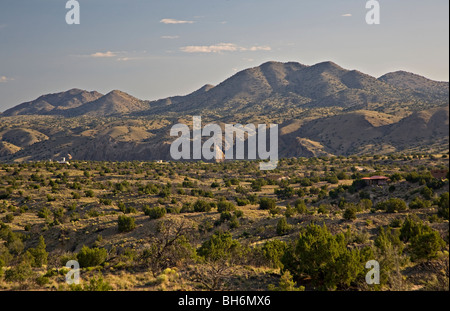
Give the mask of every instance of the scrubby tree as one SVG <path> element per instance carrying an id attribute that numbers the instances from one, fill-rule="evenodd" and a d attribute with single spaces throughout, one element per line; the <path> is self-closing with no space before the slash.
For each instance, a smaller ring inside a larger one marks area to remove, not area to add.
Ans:
<path id="1" fill-rule="evenodd" d="M 224 200 L 220 200 L 218 204 L 217 205 L 217 209 L 219 213 L 226 212 L 232 212 L 236 210 L 236 206 L 231 202 Z"/>
<path id="2" fill-rule="evenodd" d="M 375 240 L 375 259 L 379 262 L 381 267 L 383 267 L 380 272 L 380 284 L 383 286 L 388 286 L 392 289 L 397 290 L 404 290 L 404 281 L 400 271 L 402 266 L 405 262 L 405 257 L 401 254 L 403 254 L 404 245 L 401 241 L 399 231 L 388 227 L 386 229 L 380 226 L 378 234 Z"/>
<path id="3" fill-rule="evenodd" d="M 298 214 L 303 214 L 307 213 L 308 210 L 304 200 L 300 199 L 299 199 L 295 201 L 295 208 Z"/>
<path id="4" fill-rule="evenodd" d="M 275 208 L 276 208 L 276 203 L 275 199 L 264 197 L 260 199 L 260 204 L 259 208 L 262 210 L 269 210 Z"/>
<path id="5" fill-rule="evenodd" d="M 346 239 L 342 233 L 335 236 L 330 233 L 325 225 L 321 226 L 310 224 L 301 232 L 299 237 L 295 242 L 289 246 L 284 255 L 282 261 L 284 268 L 290 271 L 295 277 L 308 276 L 313 280 L 313 285 L 319 288 L 328 289 L 334 289 L 338 287 L 347 287 L 361 277 L 364 271 L 364 265 L 370 256 L 370 252 L 366 250 L 352 249 L 347 249 Z"/>
<path id="6" fill-rule="evenodd" d="M 135 218 L 126 216 L 124 215 L 122 215 L 118 217 L 118 229 L 120 233 L 129 232 L 133 231 L 136 227 L 135 220 Z"/>
<path id="7" fill-rule="evenodd" d="M 271 284 L 268 288 L 269 291 L 305 291 L 305 287 L 301 286 L 296 288 L 297 284 L 293 279 L 293 277 L 289 271 L 285 271 L 281 277 L 279 283 L 278 287 L 275 286 Z"/>
<path id="8" fill-rule="evenodd" d="M 401 199 L 397 198 L 390 198 L 389 200 L 380 202 L 376 205 L 376 209 L 379 210 L 383 210 L 389 213 L 392 213 L 399 212 L 407 210 L 407 206 L 405 201 Z"/>
<path id="9" fill-rule="evenodd" d="M 417 236 L 425 232 L 427 232 L 431 230 L 431 228 L 423 224 L 421 220 L 416 216 L 412 215 L 414 216 L 408 216 L 403 223 L 400 229 L 400 233 L 399 237 L 402 241 L 407 242 L 408 242 Z"/>
<path id="10" fill-rule="evenodd" d="M 186 263 L 194 256 L 194 250 L 190 242 L 190 238 L 193 238 L 193 228 L 183 221 L 180 222 L 172 220 L 159 220 L 156 226 L 156 232 L 150 237 L 149 246 L 145 248 L 139 256 L 139 260 L 144 266 L 149 268 L 154 275 L 158 275 L 160 272 L 169 267 L 174 267 L 178 264 L 183 261 Z"/>
<path id="11" fill-rule="evenodd" d="M 427 260 L 435 258 L 438 256 L 438 252 L 442 250 L 443 247 L 445 247 L 445 241 L 443 240 L 438 232 L 434 230 L 431 230 L 420 234 L 412 238 L 410 247 L 414 260 L 423 259 Z"/>
<path id="12" fill-rule="evenodd" d="M 293 188 L 291 187 L 282 187 L 278 189 L 276 189 L 274 190 L 275 196 L 276 194 L 278 198 L 283 200 L 284 199 L 288 199 L 294 196 L 295 192 Z"/>
<path id="13" fill-rule="evenodd" d="M 166 215 L 167 211 L 166 208 L 159 206 L 155 206 L 151 208 L 149 207 L 145 207 L 144 210 L 145 215 L 149 216 L 151 220 L 152 219 L 158 219 L 162 218 Z"/>
<path id="14" fill-rule="evenodd" d="M 432 189 L 431 189 L 426 186 L 425 186 L 420 192 L 423 197 L 427 200 L 431 200 L 432 199 L 434 194 Z"/>
<path id="15" fill-rule="evenodd" d="M 280 218 L 277 224 L 276 231 L 278 235 L 284 235 L 288 233 L 291 229 L 291 227 L 287 222 L 286 218 L 285 217 L 281 217 L 283 218 Z"/>
<path id="16" fill-rule="evenodd" d="M 234 266 L 241 261 L 244 255 L 244 248 L 238 241 L 234 240 L 229 232 L 224 232 L 221 231 L 217 232 L 201 245 L 197 252 L 200 257 L 201 261 L 206 263 L 207 271 L 202 273 L 197 271 L 198 275 L 197 280 L 210 290 L 215 290 L 220 289 L 223 285 L 225 276 L 228 275 L 229 270 Z"/>
<path id="17" fill-rule="evenodd" d="M 195 212 L 210 212 L 212 208 L 212 206 L 207 202 L 203 200 L 197 200 L 194 204 L 194 206 L 193 207 Z"/>
<path id="18" fill-rule="evenodd" d="M 366 199 L 361 199 L 359 203 L 358 202 L 358 206 L 362 211 L 369 210 L 373 207 L 373 203 L 371 199 L 364 198 Z"/>
<path id="19" fill-rule="evenodd" d="M 5 273 L 4 277 L 6 281 L 11 282 L 16 282 L 23 283 L 32 278 L 34 275 L 32 268 L 32 261 L 33 263 L 32 255 L 29 253 L 25 253 L 22 257 L 19 264 L 16 265 L 10 269 L 8 269 Z"/>
<path id="20" fill-rule="evenodd" d="M 344 219 L 349 220 L 353 220 L 357 218 L 357 211 L 356 207 L 352 206 L 347 208 L 346 209 L 343 215 Z"/>
<path id="21" fill-rule="evenodd" d="M 282 264 L 281 260 L 287 247 L 287 245 L 285 242 L 275 239 L 270 241 L 265 242 L 261 249 L 262 254 L 264 258 L 268 263 L 269 266 L 273 268 L 283 268 L 283 264 Z"/>
<path id="22" fill-rule="evenodd" d="M 88 267 L 94 267 L 100 265 L 104 263 L 107 257 L 107 253 L 106 249 L 102 248 L 92 248 L 92 249 L 86 246 L 83 246 L 81 250 L 77 255 L 77 259 L 81 267 L 85 268 Z"/>
<path id="23" fill-rule="evenodd" d="M 419 197 L 414 198 L 414 200 L 409 203 L 409 208 L 412 209 L 419 209 L 428 208 L 431 206 L 431 202 L 427 200 L 424 200 L 418 196 Z"/>
<path id="24" fill-rule="evenodd" d="M 45 240 L 43 236 L 41 236 L 40 235 L 38 244 L 36 248 L 30 249 L 29 250 L 29 251 L 33 257 L 33 267 L 37 267 L 39 268 L 47 264 L 48 258 L 48 252 L 46 251 L 46 247 Z"/>
<path id="25" fill-rule="evenodd" d="M 439 216 L 447 220 L 449 219 L 449 193 L 447 192 L 445 193 L 443 193 L 439 198 L 438 204 L 439 208 L 438 212 Z"/>

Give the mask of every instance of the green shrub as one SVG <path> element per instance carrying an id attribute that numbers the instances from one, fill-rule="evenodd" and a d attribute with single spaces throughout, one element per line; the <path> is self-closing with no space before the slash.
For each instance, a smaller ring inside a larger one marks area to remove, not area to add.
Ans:
<path id="1" fill-rule="evenodd" d="M 391 227 L 394 228 L 400 228 L 402 225 L 402 220 L 400 218 L 396 218 L 392 220 L 390 224 Z"/>
<path id="2" fill-rule="evenodd" d="M 51 214 L 51 211 L 47 208 L 49 207 L 44 206 L 37 214 L 37 215 L 39 218 L 43 218 L 47 219 Z"/>
<path id="3" fill-rule="evenodd" d="M 427 200 L 431 200 L 432 199 L 434 194 L 432 189 L 431 189 L 426 186 L 425 186 L 420 192 L 423 197 Z"/>
<path id="4" fill-rule="evenodd" d="M 348 207 L 345 211 L 343 215 L 344 219 L 349 220 L 353 220 L 357 218 L 357 209 L 354 207 Z"/>
<path id="5" fill-rule="evenodd" d="M 280 199 L 288 199 L 294 196 L 295 193 L 293 188 L 291 187 L 281 187 L 283 188 L 275 189 L 274 192 L 276 196 Z"/>
<path id="6" fill-rule="evenodd" d="M 44 286 L 50 283 L 50 281 L 48 277 L 42 276 L 38 276 L 40 277 L 37 277 L 35 281 L 36 281 L 36 283 L 40 286 Z"/>
<path id="7" fill-rule="evenodd" d="M 221 200 L 217 205 L 218 212 L 221 213 L 226 211 L 231 212 L 236 210 L 236 206 L 232 203 L 224 200 Z"/>
<path id="8" fill-rule="evenodd" d="M 296 209 L 292 208 L 290 204 L 287 204 L 286 208 L 285 215 L 286 218 L 290 218 L 295 215 L 296 211 L 297 213 Z"/>
<path id="9" fill-rule="evenodd" d="M 192 213 L 194 212 L 194 208 L 192 203 L 188 202 L 186 203 L 184 203 L 180 211 L 182 213 Z"/>
<path id="10" fill-rule="evenodd" d="M 83 286 L 79 284 L 78 285 L 74 284 L 73 283 L 70 287 L 71 291 L 95 291 L 99 292 L 110 291 L 113 289 L 111 285 L 102 278 L 104 277 L 100 275 L 98 278 L 94 277 L 89 280 L 89 283 Z"/>
<path id="11" fill-rule="evenodd" d="M 321 204 L 318 209 L 317 212 L 320 214 L 328 214 L 330 211 L 330 206 L 325 204 Z"/>
<path id="12" fill-rule="evenodd" d="M 264 258 L 267 262 L 270 267 L 275 268 L 283 268 L 283 265 L 281 261 L 282 258 L 286 249 L 287 249 L 287 245 L 285 242 L 278 240 L 275 240 L 277 239 L 265 242 L 261 249 L 262 254 Z"/>
<path id="13" fill-rule="evenodd" d="M 221 212 L 220 216 L 220 220 L 218 220 L 222 223 L 228 221 L 232 219 L 232 214 L 228 211 L 224 211 L 222 212 Z"/>
<path id="14" fill-rule="evenodd" d="M 250 204 L 251 202 L 247 199 L 240 198 L 236 198 L 237 205 L 240 206 L 245 206 Z"/>
<path id="15" fill-rule="evenodd" d="M 28 280 L 33 277 L 33 272 L 30 261 L 24 259 L 17 265 L 6 271 L 5 272 L 4 279 L 9 282 L 17 282 L 22 283 Z"/>
<path id="16" fill-rule="evenodd" d="M 78 200 L 82 197 L 81 196 L 80 194 L 76 192 L 72 192 L 71 195 L 72 193 L 72 199 L 77 200 Z"/>
<path id="17" fill-rule="evenodd" d="M 100 203 L 104 205 L 108 206 L 112 205 L 112 200 L 110 199 L 100 199 Z"/>
<path id="18" fill-rule="evenodd" d="M 365 198 L 363 199 L 361 199 L 358 205 L 358 206 L 361 210 L 362 211 L 370 210 L 373 206 L 373 204 L 372 200 Z"/>
<path id="19" fill-rule="evenodd" d="M 281 209 L 277 206 L 274 207 L 269 209 L 269 215 L 271 215 L 273 217 L 281 213 Z"/>
<path id="20" fill-rule="evenodd" d="M 106 249 L 100 248 L 92 248 L 92 249 L 86 246 L 83 246 L 81 250 L 77 255 L 77 259 L 79 263 L 82 268 L 93 267 L 100 265 L 104 263 L 107 257 L 107 253 Z"/>
<path id="21" fill-rule="evenodd" d="M 118 217 L 118 229 L 120 233 L 126 232 L 130 232 L 134 230 L 136 226 L 135 223 L 135 218 L 126 216 L 124 215 L 122 215 Z"/>
<path id="22" fill-rule="evenodd" d="M 36 248 L 32 248 L 28 250 L 34 258 L 33 263 L 33 267 L 37 267 L 39 268 L 43 266 L 43 265 L 47 265 L 48 257 L 48 253 L 46 250 L 46 246 L 45 241 L 43 236 L 41 236 L 40 235 L 38 244 Z"/>
<path id="23" fill-rule="evenodd" d="M 218 231 L 211 238 L 203 243 L 197 252 L 199 256 L 203 257 L 206 261 L 213 262 L 224 261 L 228 261 L 240 258 L 243 254 L 243 249 L 241 245 L 238 241 L 234 240 L 229 232 L 222 232 Z"/>
<path id="24" fill-rule="evenodd" d="M 326 226 L 319 226 L 312 223 L 302 230 L 298 239 L 291 245 L 286 250 L 282 260 L 285 269 L 291 272 L 294 277 L 307 276 L 311 277 L 313 286 L 323 289 L 332 289 L 349 287 L 354 282 L 365 274 L 364 265 L 373 255 L 366 249 L 361 250 L 347 248 L 346 239 L 343 234 L 333 235 L 329 232 Z"/>
<path id="25" fill-rule="evenodd" d="M 234 229 L 240 227 L 240 223 L 238 217 L 235 215 L 234 214 L 231 218 L 229 225 L 230 229 Z"/>
<path id="26" fill-rule="evenodd" d="M 294 206 L 298 214 L 304 214 L 308 212 L 308 210 L 304 200 L 300 199 L 299 199 L 295 201 L 295 206 Z"/>
<path id="27" fill-rule="evenodd" d="M 87 190 L 86 192 L 85 190 L 85 195 L 86 197 L 90 197 L 90 198 L 94 197 L 94 191 L 92 190 Z"/>
<path id="28" fill-rule="evenodd" d="M 348 180 L 349 178 L 349 176 L 344 172 L 342 171 L 337 174 L 337 178 L 340 180 Z"/>
<path id="29" fill-rule="evenodd" d="M 291 229 L 291 228 L 290 224 L 289 226 L 285 217 L 284 217 L 280 219 L 277 224 L 276 231 L 278 235 L 284 235 L 288 233 Z"/>
<path id="30" fill-rule="evenodd" d="M 331 184 L 338 184 L 339 182 L 339 180 L 337 176 L 335 175 L 330 175 L 332 176 L 328 176 L 326 179 L 327 182 Z"/>
<path id="31" fill-rule="evenodd" d="M 409 207 L 411 209 L 419 209 L 428 208 L 431 206 L 431 202 L 427 200 L 424 200 L 419 197 L 417 197 L 412 201 L 410 202 Z"/>
<path id="32" fill-rule="evenodd" d="M 260 199 L 260 204 L 259 208 L 262 210 L 267 210 L 271 209 L 276 208 L 276 203 L 275 199 L 263 197 L 263 198 Z"/>
<path id="33" fill-rule="evenodd" d="M 193 209 L 194 207 L 194 212 L 210 212 L 212 208 L 212 206 L 207 202 L 203 200 L 197 200 L 194 204 Z"/>
<path id="34" fill-rule="evenodd" d="M 407 206 L 405 201 L 401 199 L 397 198 L 390 198 L 390 199 L 386 201 L 380 202 L 376 205 L 376 209 L 379 210 L 383 210 L 389 213 L 392 213 L 399 212 L 407 210 Z"/>
<path id="35" fill-rule="evenodd" d="M 312 183 L 310 179 L 308 178 L 302 178 L 300 181 L 301 186 L 303 187 L 307 187 L 312 186 Z"/>
<path id="36" fill-rule="evenodd" d="M 267 185 L 267 181 L 263 179 L 259 178 L 260 179 L 253 180 L 251 184 L 252 189 L 256 192 L 261 191 L 263 186 Z"/>
<path id="37" fill-rule="evenodd" d="M 14 219 L 14 215 L 12 214 L 7 214 L 4 218 L 5 223 L 12 223 Z"/>
<path id="38" fill-rule="evenodd" d="M 399 173 L 395 173 L 391 175 L 390 178 L 392 182 L 397 182 L 403 179 L 403 176 Z"/>
<path id="39" fill-rule="evenodd" d="M 437 257 L 439 251 L 441 251 L 445 246 L 445 242 L 437 231 L 433 230 L 418 235 L 411 239 L 411 246 L 410 248 L 413 255 L 413 259 L 417 260 L 418 259 L 424 259 L 429 260 Z"/>
<path id="40" fill-rule="evenodd" d="M 296 287 L 297 283 L 293 281 L 293 277 L 289 271 L 285 271 L 281 277 L 279 282 L 279 286 L 275 287 L 274 285 L 270 284 L 268 288 L 269 291 L 285 291 L 289 292 L 294 291 L 305 291 L 305 287 L 301 286 L 300 287 Z"/>
<path id="41" fill-rule="evenodd" d="M 149 216 L 151 220 L 152 219 L 158 219 L 162 218 L 166 215 L 167 211 L 165 207 L 156 206 L 152 208 L 148 207 L 147 206 L 144 210 L 145 215 Z"/>
<path id="42" fill-rule="evenodd" d="M 447 192 L 445 193 L 443 193 L 439 198 L 438 205 L 439 209 L 438 210 L 438 215 L 443 218 L 447 220 L 449 219 L 449 193 Z"/>

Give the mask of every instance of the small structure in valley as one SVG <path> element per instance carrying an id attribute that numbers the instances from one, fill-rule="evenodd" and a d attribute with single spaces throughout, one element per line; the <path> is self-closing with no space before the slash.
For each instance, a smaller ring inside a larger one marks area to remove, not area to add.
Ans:
<path id="1" fill-rule="evenodd" d="M 446 179 L 448 174 L 448 170 L 446 169 L 433 169 L 435 170 L 431 170 L 431 174 L 434 178 L 439 179 Z"/>
<path id="2" fill-rule="evenodd" d="M 368 186 L 385 185 L 387 185 L 389 181 L 389 178 L 385 176 L 374 176 L 370 177 L 362 178 L 362 180 L 364 180 Z"/>
<path id="3" fill-rule="evenodd" d="M 67 160 L 66 162 L 66 158 L 64 156 L 61 161 L 58 161 L 59 164 L 71 165 L 70 164 Z"/>

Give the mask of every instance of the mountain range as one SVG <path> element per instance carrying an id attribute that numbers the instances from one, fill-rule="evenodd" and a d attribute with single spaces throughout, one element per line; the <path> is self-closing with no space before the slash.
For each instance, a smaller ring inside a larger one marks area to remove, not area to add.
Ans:
<path id="1" fill-rule="evenodd" d="M 449 83 L 434 81 L 415 74 L 403 71 L 392 72 L 376 78 L 356 70 L 347 70 L 332 62 L 324 62 L 310 66 L 294 63 L 269 62 L 256 67 L 241 71 L 216 86 L 206 85 L 191 94 L 152 101 L 138 99 L 124 92 L 115 90 L 105 95 L 97 92 L 74 89 L 62 93 L 43 95 L 35 100 L 18 105 L 0 114 L 0 160 L 7 161 L 41 160 L 69 154 L 75 159 L 86 160 L 144 160 L 169 159 L 168 149 L 173 138 L 168 135 L 172 124 L 193 120 L 188 116 L 199 115 L 209 122 L 226 123 L 275 123 L 280 125 L 280 155 L 286 157 L 377 153 L 434 151 L 439 152 L 448 151 L 449 126 Z"/>

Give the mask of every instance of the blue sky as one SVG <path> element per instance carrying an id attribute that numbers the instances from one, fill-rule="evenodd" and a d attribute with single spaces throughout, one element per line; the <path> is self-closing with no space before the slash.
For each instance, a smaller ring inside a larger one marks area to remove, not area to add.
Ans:
<path id="1" fill-rule="evenodd" d="M 106 93 L 117 88 L 139 98 L 151 100 L 170 96 L 187 94 L 207 84 L 218 84 L 238 71 L 259 65 L 267 61 L 294 61 L 310 65 L 329 59 L 348 69 L 356 69 L 377 77 L 385 73 L 397 70 L 406 70 L 437 80 L 449 81 L 449 0 L 381 0 L 381 25 L 366 25 L 366 0 L 140 0 L 79 0 L 81 8 L 81 25 L 66 25 L 66 0 L 0 0 L 0 111 L 45 94 L 78 88 Z"/>

